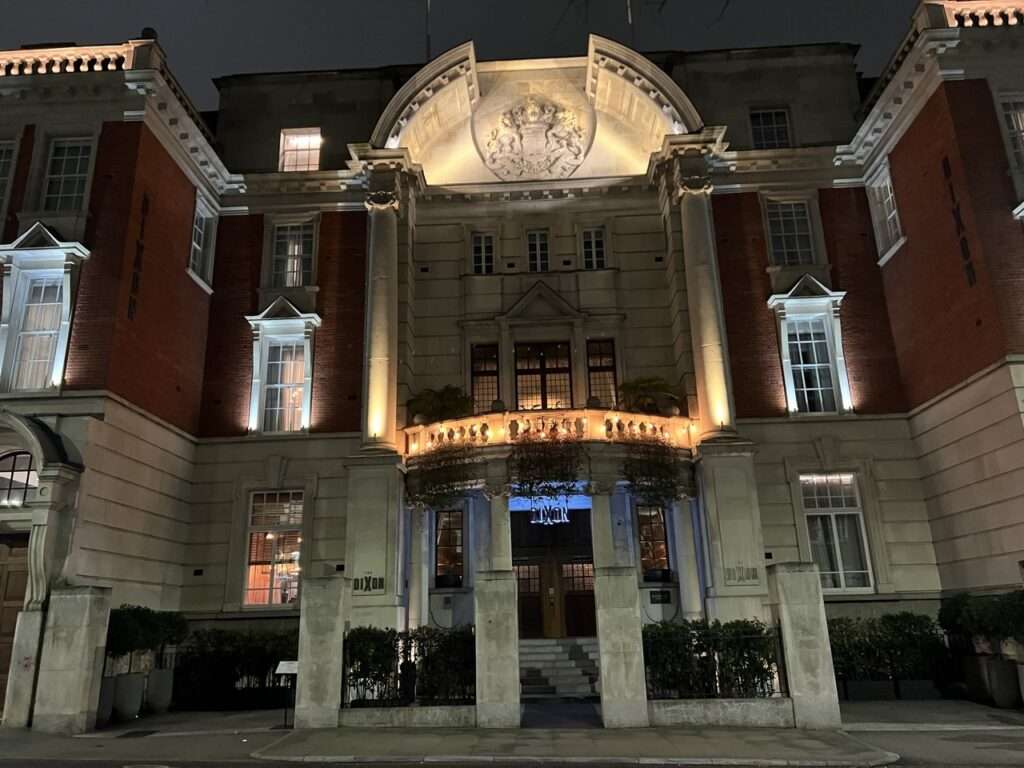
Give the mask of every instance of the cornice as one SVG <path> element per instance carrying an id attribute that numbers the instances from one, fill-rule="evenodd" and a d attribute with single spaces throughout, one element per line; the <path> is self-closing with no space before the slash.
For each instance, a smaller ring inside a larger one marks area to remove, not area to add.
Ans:
<path id="1" fill-rule="evenodd" d="M 656 188 L 643 177 L 628 176 L 579 179 L 553 180 L 522 182 L 505 182 L 443 186 L 427 186 L 416 196 L 422 201 L 481 202 L 548 201 L 582 198 L 595 198 L 612 195 L 624 195 L 653 192 Z"/>

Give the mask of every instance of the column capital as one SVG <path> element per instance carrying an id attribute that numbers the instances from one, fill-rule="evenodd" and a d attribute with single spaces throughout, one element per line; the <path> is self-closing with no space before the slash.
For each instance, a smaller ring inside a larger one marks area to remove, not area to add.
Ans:
<path id="1" fill-rule="evenodd" d="M 688 194 L 709 194 L 713 188 L 711 180 L 711 160 L 726 150 L 729 144 L 724 139 L 726 130 L 725 126 L 709 126 L 698 132 L 667 136 L 660 151 L 653 156 L 649 174 L 652 181 L 657 179 L 663 191 L 675 198 Z"/>
<path id="2" fill-rule="evenodd" d="M 368 192 L 365 201 L 365 207 L 371 212 L 384 212 L 388 210 L 397 211 L 399 207 L 399 197 L 397 191 L 391 190 L 375 190 Z"/>

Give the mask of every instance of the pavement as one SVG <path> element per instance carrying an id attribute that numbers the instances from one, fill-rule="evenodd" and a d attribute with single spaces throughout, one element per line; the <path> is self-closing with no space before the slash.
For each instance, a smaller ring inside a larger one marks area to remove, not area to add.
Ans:
<path id="1" fill-rule="evenodd" d="M 29 731 L 0 729 L 0 768 L 37 765 L 49 768 L 126 768 L 199 768 L 245 764 L 271 768 L 305 763 L 353 765 L 494 765 L 551 764 L 601 766 L 799 766 L 816 767 L 897 765 L 918 766 L 1024 766 L 1024 712 L 1000 710 L 960 701 L 843 703 L 843 731 L 812 731 L 729 728 L 666 728 L 607 730 L 579 725 L 568 728 L 525 727 L 519 730 L 350 728 L 301 731 L 283 730 L 281 711 L 230 713 L 173 713 L 143 718 L 131 724 L 73 738 L 49 736 Z"/>

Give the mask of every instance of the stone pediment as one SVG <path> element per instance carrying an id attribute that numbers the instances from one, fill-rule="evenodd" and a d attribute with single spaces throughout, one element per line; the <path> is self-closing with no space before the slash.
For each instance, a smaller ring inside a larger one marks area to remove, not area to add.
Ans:
<path id="1" fill-rule="evenodd" d="M 807 303 L 824 303 L 838 306 L 847 293 L 839 291 L 832 291 L 811 274 L 804 274 L 788 292 L 771 295 L 768 301 L 768 306 L 774 309 L 784 307 L 787 303 L 794 306 L 802 302 Z"/>
<path id="2" fill-rule="evenodd" d="M 499 321 L 524 323 L 529 322 L 569 322 L 582 319 L 586 316 L 570 304 L 552 288 L 542 282 L 537 282 L 516 302 L 508 312 L 497 317 Z"/>
<path id="3" fill-rule="evenodd" d="M 308 323 L 315 327 L 320 325 L 320 317 L 314 313 L 303 313 L 291 302 L 283 296 L 278 296 L 259 314 L 245 317 L 254 329 L 262 325 L 272 326 L 285 324 L 291 322 L 301 327 Z"/>
<path id="4" fill-rule="evenodd" d="M 36 221 L 10 244 L 0 244 L 0 261 L 11 263 L 33 264 L 38 267 L 40 261 L 59 261 L 67 263 L 74 263 L 89 258 L 90 252 L 82 243 L 61 240 L 60 234 L 40 221 Z"/>

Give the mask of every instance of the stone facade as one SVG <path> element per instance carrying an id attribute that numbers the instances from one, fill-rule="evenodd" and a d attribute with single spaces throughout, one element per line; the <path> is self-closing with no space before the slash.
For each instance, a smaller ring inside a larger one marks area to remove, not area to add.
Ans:
<path id="1" fill-rule="evenodd" d="M 1024 10 L 1015 3 L 922 2 L 895 62 L 862 100 L 852 46 L 836 44 L 647 56 L 593 35 L 585 57 L 480 63 L 470 42 L 418 68 L 232 76 L 217 80 L 221 98 L 215 136 L 175 82 L 155 39 L 113 45 L 0 52 L 0 261 L 4 261 L 0 356 L 0 468 L 32 457 L 32 480 L 0 504 L 0 532 L 29 551 L 23 612 L 0 648 L 13 648 L 3 722 L 69 733 L 92 727 L 108 607 L 129 603 L 182 612 L 197 626 L 299 626 L 299 724 L 333 726 L 341 698 L 340 655 L 346 627 L 476 624 L 477 705 L 455 719 L 490 728 L 519 724 L 519 637 L 596 636 L 603 722 L 610 727 L 716 720 L 831 728 L 838 718 L 824 616 L 910 610 L 933 613 L 944 594 L 1019 587 L 1024 556 L 1022 410 L 1020 264 L 1024 249 L 1024 87 L 1014 62 Z M 653 706 L 646 700 L 641 625 L 678 618 L 755 618 L 780 623 L 788 657 L 789 703 Z M 569 438 L 586 448 L 573 494 L 540 502 L 517 493 L 512 458 L 524 436 Z M 674 498 L 650 505 L 627 480 L 630 451 L 653 435 L 676 456 L 684 480 Z M 465 445 L 477 460 L 461 497 L 433 510 L 408 497 L 443 444 Z M 415 396 L 452 386 L 474 398 L 474 414 L 425 414 Z M 621 398 L 655 379 L 652 409 Z"/>

